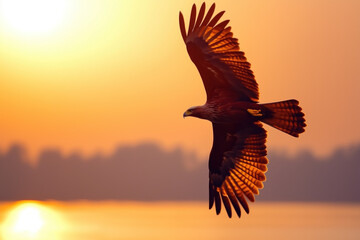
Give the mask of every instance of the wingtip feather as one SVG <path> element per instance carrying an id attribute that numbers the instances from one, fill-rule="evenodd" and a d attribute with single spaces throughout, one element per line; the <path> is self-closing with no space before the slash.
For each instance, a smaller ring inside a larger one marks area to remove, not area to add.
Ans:
<path id="1" fill-rule="evenodd" d="M 216 214 L 219 215 L 221 211 L 221 200 L 220 195 L 218 191 L 215 191 L 215 200 Z"/>
<path id="2" fill-rule="evenodd" d="M 205 9 L 206 7 L 205 2 L 203 2 L 200 8 L 199 12 L 194 28 L 195 29 L 199 27 L 203 19 L 205 13 Z"/>
<path id="3" fill-rule="evenodd" d="M 213 3 L 209 9 L 205 17 L 203 22 L 201 23 L 201 27 L 206 26 L 210 20 L 214 12 L 215 8 L 215 3 Z"/>
<path id="4" fill-rule="evenodd" d="M 226 11 L 222 11 L 220 12 L 216 15 L 215 16 L 210 22 L 208 25 L 208 26 L 212 27 L 216 25 L 216 24 L 223 15 L 225 12 Z"/>
<path id="5" fill-rule="evenodd" d="M 214 197 L 214 190 L 212 185 L 209 181 L 209 209 L 211 209 L 213 207 L 215 195 Z"/>
<path id="6" fill-rule="evenodd" d="M 179 11 L 179 21 L 181 34 L 184 41 L 186 40 L 186 36 L 185 23 L 183 15 L 181 11 Z"/>
<path id="7" fill-rule="evenodd" d="M 191 10 L 190 22 L 189 23 L 188 33 L 190 34 L 193 30 L 195 22 L 196 16 L 196 6 L 194 3 Z"/>
<path id="8" fill-rule="evenodd" d="M 223 195 L 222 193 L 221 195 L 222 201 L 223 203 L 228 216 L 230 219 L 232 216 L 231 205 L 228 197 Z"/>

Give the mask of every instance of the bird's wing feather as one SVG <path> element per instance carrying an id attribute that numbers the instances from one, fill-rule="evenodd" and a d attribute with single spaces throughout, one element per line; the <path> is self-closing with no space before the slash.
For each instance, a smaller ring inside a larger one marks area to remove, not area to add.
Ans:
<path id="1" fill-rule="evenodd" d="M 239 49 L 238 39 L 234 38 L 230 27 L 226 27 L 230 20 L 226 20 L 217 24 L 225 11 L 219 13 L 213 17 L 215 7 L 214 3 L 205 16 L 205 3 L 203 3 L 200 9 L 198 16 L 196 18 L 196 4 L 192 8 L 188 30 L 186 33 L 184 17 L 180 11 L 179 18 L 180 28 L 181 34 L 186 44 L 189 55 L 196 66 L 202 78 L 206 91 L 208 100 L 214 96 L 216 91 L 235 92 L 238 100 L 258 102 L 259 97 L 258 87 L 249 63 L 243 53 Z"/>
<path id="2" fill-rule="evenodd" d="M 210 154 L 209 167 L 209 209 L 215 203 L 217 215 L 221 209 L 221 202 L 222 202 L 230 218 L 231 216 L 231 204 L 240 218 L 240 204 L 248 214 L 249 208 L 245 197 L 252 202 L 255 200 L 254 195 L 259 193 L 258 189 L 263 187 L 263 181 L 265 181 L 265 173 L 267 169 L 266 165 L 268 161 L 266 157 L 267 152 L 265 143 L 267 135 L 260 122 L 256 122 L 246 126 L 241 126 L 229 124 L 219 124 L 213 123 L 213 129 L 214 137 L 213 146 Z"/>

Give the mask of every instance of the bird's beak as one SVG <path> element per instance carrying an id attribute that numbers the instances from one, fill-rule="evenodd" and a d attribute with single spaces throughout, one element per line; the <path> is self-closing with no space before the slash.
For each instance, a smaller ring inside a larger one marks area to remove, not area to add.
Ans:
<path id="1" fill-rule="evenodd" d="M 191 116 L 191 111 L 187 110 L 188 111 L 184 112 L 183 117 L 184 118 L 188 116 Z"/>

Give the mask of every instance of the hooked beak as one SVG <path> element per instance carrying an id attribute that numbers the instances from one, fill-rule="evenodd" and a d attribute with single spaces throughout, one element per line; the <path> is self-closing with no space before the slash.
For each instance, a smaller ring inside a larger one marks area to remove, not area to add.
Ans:
<path id="1" fill-rule="evenodd" d="M 192 112 L 188 110 L 185 112 L 184 111 L 183 118 L 193 115 L 192 114 Z"/>

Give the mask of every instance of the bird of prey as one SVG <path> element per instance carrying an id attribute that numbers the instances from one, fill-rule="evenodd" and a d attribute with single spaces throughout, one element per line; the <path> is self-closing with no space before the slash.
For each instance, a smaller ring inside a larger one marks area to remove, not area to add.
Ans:
<path id="1" fill-rule="evenodd" d="M 254 194 L 260 194 L 258 189 L 262 189 L 268 162 L 265 142 L 267 135 L 262 125 L 263 122 L 292 136 L 297 137 L 303 132 L 306 125 L 304 116 L 297 100 L 289 100 L 271 103 L 259 104 L 259 96 L 258 85 L 248 62 L 243 52 L 239 50 L 238 40 L 234 38 L 227 20 L 218 23 L 225 11 L 220 12 L 214 16 L 215 4 L 212 4 L 206 14 L 204 2 L 197 15 L 195 3 L 192 7 L 188 30 L 186 32 L 184 18 L 180 11 L 179 19 L 181 34 L 186 46 L 189 55 L 199 72 L 206 90 L 207 100 L 204 105 L 191 107 L 184 113 L 184 117 L 190 116 L 211 121 L 213 129 L 213 144 L 209 158 L 209 210 L 215 205 L 216 213 L 220 214 L 222 203 L 229 217 L 233 216 L 231 204 L 237 215 L 241 216 L 240 204 L 247 214 L 250 210 L 247 201 L 255 202 Z"/>

